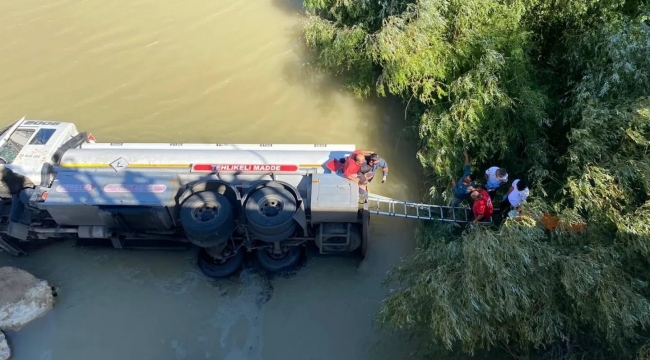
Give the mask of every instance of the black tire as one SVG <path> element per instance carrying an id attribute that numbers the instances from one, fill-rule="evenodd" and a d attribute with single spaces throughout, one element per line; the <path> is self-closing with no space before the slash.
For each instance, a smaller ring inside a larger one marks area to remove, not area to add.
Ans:
<path id="1" fill-rule="evenodd" d="M 235 227 L 232 206 L 227 198 L 221 194 L 205 191 L 190 196 L 187 200 L 182 203 L 180 213 L 180 221 L 190 242 L 199 247 L 210 247 L 222 245 L 229 239 Z"/>
<path id="2" fill-rule="evenodd" d="M 280 233 L 273 235 L 269 235 L 261 233 L 255 231 L 251 231 L 255 238 L 265 242 L 271 242 L 271 243 L 283 241 L 291 236 L 296 232 L 297 225 L 294 221 L 290 227 L 286 230 Z"/>
<path id="3" fill-rule="evenodd" d="M 244 258 L 244 251 L 240 250 L 232 257 L 229 258 L 224 261 L 218 261 L 209 256 L 204 249 L 201 249 L 198 258 L 198 265 L 203 274 L 212 278 L 225 278 L 230 276 L 236 272 L 242 265 Z"/>
<path id="4" fill-rule="evenodd" d="M 295 222 L 293 217 L 297 209 L 297 202 L 293 195 L 287 190 L 283 188 L 274 186 L 267 186 L 254 191 L 247 200 L 245 206 L 245 210 L 248 224 L 253 233 L 260 237 L 273 237 L 288 232 L 291 227 L 295 228 Z"/>
<path id="5" fill-rule="evenodd" d="M 271 273 L 280 273 L 292 271 L 299 265 L 302 253 L 300 246 L 289 246 L 281 257 L 275 257 L 272 253 L 272 249 L 261 248 L 256 251 L 256 257 L 258 262 L 263 269 Z"/>

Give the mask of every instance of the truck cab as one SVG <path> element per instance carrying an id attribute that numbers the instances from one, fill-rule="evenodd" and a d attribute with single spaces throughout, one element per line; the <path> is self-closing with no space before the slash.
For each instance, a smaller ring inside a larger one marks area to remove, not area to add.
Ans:
<path id="1" fill-rule="evenodd" d="M 27 178 L 34 184 L 41 184 L 47 172 L 46 167 L 52 165 L 56 153 L 66 143 L 79 134 L 74 124 L 70 123 L 51 121 L 26 120 L 23 118 L 0 130 L 0 166 Z"/>

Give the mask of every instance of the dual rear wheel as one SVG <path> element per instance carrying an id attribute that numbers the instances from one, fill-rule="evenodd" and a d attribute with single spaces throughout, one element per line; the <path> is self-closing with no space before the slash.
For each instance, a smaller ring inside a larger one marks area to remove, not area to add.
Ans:
<path id="1" fill-rule="evenodd" d="M 280 185 L 281 184 L 270 184 L 254 191 L 245 202 L 245 211 L 248 225 L 250 230 L 256 237 L 265 242 L 273 243 L 282 241 L 293 235 L 296 230 L 297 224 L 293 217 L 297 209 L 297 202 L 293 194 Z"/>
<path id="2" fill-rule="evenodd" d="M 240 268 L 244 260 L 244 249 L 232 249 L 228 242 L 235 228 L 234 209 L 228 198 L 221 194 L 209 191 L 204 191 L 190 195 L 181 205 L 180 219 L 190 242 L 202 248 L 199 254 L 198 265 L 205 275 L 217 278 L 228 277 Z M 286 246 L 281 242 L 296 233 L 297 224 L 293 217 L 297 209 L 297 202 L 292 193 L 279 184 L 269 183 L 268 185 L 252 192 L 244 205 L 248 228 L 254 237 L 270 244 L 255 251 L 257 261 L 264 270 L 274 273 L 291 271 L 301 262 L 301 248 L 297 246 Z"/>
<path id="3" fill-rule="evenodd" d="M 225 250 L 221 253 L 216 255 L 212 253 L 210 249 L 201 249 L 198 258 L 198 264 L 200 269 L 206 276 L 214 278 L 225 278 L 230 276 L 240 269 L 244 260 L 244 249 L 239 248 L 236 252 Z M 279 252 L 274 252 L 272 248 L 262 248 L 255 250 L 256 259 L 261 268 L 270 273 L 283 273 L 293 271 L 299 264 L 302 256 L 301 247 L 297 246 L 283 246 Z"/>

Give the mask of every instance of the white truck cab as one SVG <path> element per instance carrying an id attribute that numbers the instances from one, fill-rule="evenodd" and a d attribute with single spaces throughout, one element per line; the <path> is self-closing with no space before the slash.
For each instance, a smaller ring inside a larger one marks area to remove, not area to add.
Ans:
<path id="1" fill-rule="evenodd" d="M 26 120 L 22 118 L 0 131 L 0 165 L 28 178 L 35 184 L 41 184 L 43 180 L 44 165 L 52 165 L 54 155 L 64 144 L 79 134 L 74 124 L 64 122 L 48 121 Z"/>

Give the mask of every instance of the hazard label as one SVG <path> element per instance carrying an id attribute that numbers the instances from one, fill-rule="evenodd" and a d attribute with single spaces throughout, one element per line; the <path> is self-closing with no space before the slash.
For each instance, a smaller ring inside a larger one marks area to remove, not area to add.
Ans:
<path id="1" fill-rule="evenodd" d="M 192 166 L 194 171 L 228 172 L 296 172 L 300 168 L 296 165 L 278 164 L 196 164 Z"/>

